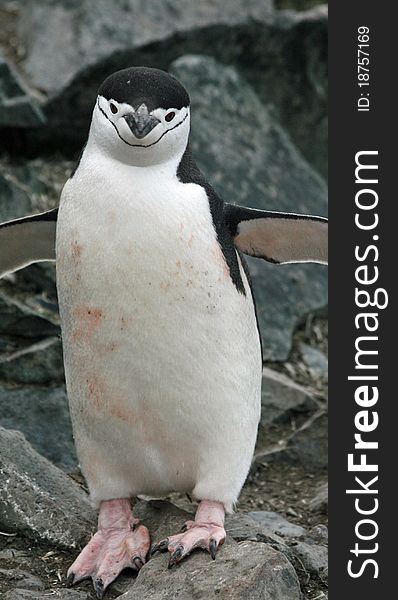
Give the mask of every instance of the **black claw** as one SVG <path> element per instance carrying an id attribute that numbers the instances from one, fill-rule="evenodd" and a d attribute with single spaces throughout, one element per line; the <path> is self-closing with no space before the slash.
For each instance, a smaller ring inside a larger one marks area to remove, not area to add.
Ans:
<path id="1" fill-rule="evenodd" d="M 141 557 L 137 556 L 135 556 L 132 560 L 132 562 L 137 569 L 138 572 L 143 566 L 144 564 L 144 562 Z"/>
<path id="2" fill-rule="evenodd" d="M 182 533 L 186 532 L 188 528 L 187 525 L 188 524 L 185 524 L 181 527 L 180 532 Z"/>
<path id="3" fill-rule="evenodd" d="M 151 556 L 152 556 L 157 552 L 164 552 L 168 550 L 168 546 L 169 542 L 168 538 L 164 540 L 163 540 L 157 544 L 154 545 L 151 551 Z"/>
<path id="4" fill-rule="evenodd" d="M 98 599 L 98 600 L 102 600 L 105 591 L 104 584 L 102 578 L 96 578 L 93 582 L 95 592 Z"/>
<path id="5" fill-rule="evenodd" d="M 178 562 L 182 555 L 185 548 L 181 545 L 176 548 L 176 549 L 171 555 L 169 561 L 168 568 L 170 568 Z"/>
<path id="6" fill-rule="evenodd" d="M 209 543 L 209 548 L 210 554 L 213 560 L 215 560 L 217 552 L 218 547 L 217 542 L 216 540 L 212 538 Z"/>
<path id="7" fill-rule="evenodd" d="M 66 582 L 65 584 L 68 588 L 73 586 L 74 581 L 75 577 L 75 575 L 72 571 L 67 577 Z"/>

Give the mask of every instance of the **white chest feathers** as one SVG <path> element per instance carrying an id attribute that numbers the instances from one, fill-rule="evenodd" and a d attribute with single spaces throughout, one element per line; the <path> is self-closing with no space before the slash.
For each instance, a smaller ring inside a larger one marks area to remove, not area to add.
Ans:
<path id="1" fill-rule="evenodd" d="M 98 165 L 90 172 L 89 165 L 80 168 L 75 176 L 67 184 L 62 195 L 57 234 L 57 256 L 59 275 L 59 284 L 70 299 L 102 303 L 115 302 L 112 296 L 127 295 L 126 300 L 138 317 L 142 309 L 147 314 L 152 311 L 164 312 L 170 304 L 177 312 L 180 307 L 198 309 L 198 301 L 202 308 L 210 313 L 221 306 L 224 285 L 234 295 L 235 291 L 213 225 L 207 196 L 203 188 L 195 184 L 182 184 L 167 167 L 137 169 L 116 163 L 110 172 L 101 171 Z"/>
<path id="2" fill-rule="evenodd" d="M 213 450 L 219 446 L 220 471 L 230 453 L 231 439 L 245 449 L 240 466 L 236 463 L 236 491 L 242 483 L 253 451 L 260 403 L 261 360 L 259 340 L 251 294 L 245 276 L 246 295 L 238 292 L 233 283 L 214 229 L 207 196 L 203 188 L 195 184 L 183 184 L 165 168 L 136 170 L 122 165 L 106 173 L 98 164 L 91 171 L 83 165 L 65 187 L 59 212 L 57 232 L 57 281 L 63 337 L 66 376 L 76 443 L 81 463 L 93 495 L 113 497 L 117 485 L 120 494 L 143 493 L 173 489 L 190 490 L 197 484 L 204 469 L 204 461 L 214 461 Z M 130 478 L 131 461 L 138 457 L 143 467 Z M 109 472 L 107 488 L 103 482 L 104 472 Z"/>

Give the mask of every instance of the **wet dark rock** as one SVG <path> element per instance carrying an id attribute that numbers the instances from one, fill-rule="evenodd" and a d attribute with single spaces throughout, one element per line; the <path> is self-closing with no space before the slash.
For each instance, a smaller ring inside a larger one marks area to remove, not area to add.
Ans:
<path id="1" fill-rule="evenodd" d="M 305 532 L 305 528 L 290 522 L 278 513 L 270 511 L 254 511 L 248 513 L 248 516 L 255 520 L 263 527 L 269 531 L 278 535 L 284 538 L 300 538 Z"/>
<path id="2" fill-rule="evenodd" d="M 289 417 L 299 413 L 309 413 L 315 410 L 319 407 L 318 403 L 316 399 L 309 389 L 305 388 L 278 371 L 265 367 L 263 370 L 262 395 L 262 405 L 261 426 L 265 426 L 275 422 L 286 421 Z"/>
<path id="3" fill-rule="evenodd" d="M 64 386 L 57 387 L 31 386 L 6 386 L 0 384 L 0 425 L 8 429 L 15 429 L 22 432 L 35 450 L 58 466 L 68 469 L 74 468 L 77 462 L 73 440 L 67 398 Z"/>
<path id="4" fill-rule="evenodd" d="M 2 492 L 0 496 L 0 530 L 7 532 L 20 534 L 33 540 L 61 548 L 76 548 L 85 543 L 95 528 L 96 516 L 83 491 L 75 482 L 33 449 L 21 433 L 0 428 L 0 488 Z"/>
<path id="5" fill-rule="evenodd" d="M 172 64 L 171 71 L 191 90 L 192 112 L 192 143 L 194 155 L 203 171 L 224 200 L 256 208 L 325 215 L 327 211 L 327 201 L 325 184 L 298 152 L 287 135 L 270 115 L 253 90 L 233 68 L 223 66 L 211 58 L 200 56 L 184 56 Z M 291 265 L 277 266 L 258 259 L 248 259 L 257 305 L 258 316 L 264 344 L 264 359 L 285 360 L 290 350 L 292 333 L 304 314 L 327 305 L 327 269 L 318 265 Z"/>
<path id="6" fill-rule="evenodd" d="M 33 127 L 43 125 L 46 121 L 37 99 L 32 96 L 24 83 L 11 64 L 6 61 L 0 54 L 0 127 Z"/>

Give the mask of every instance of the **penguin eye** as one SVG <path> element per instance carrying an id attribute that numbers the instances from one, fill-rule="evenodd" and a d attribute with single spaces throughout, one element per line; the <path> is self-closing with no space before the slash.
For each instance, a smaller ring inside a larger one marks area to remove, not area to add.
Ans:
<path id="1" fill-rule="evenodd" d="M 172 111 L 170 112 L 165 116 L 165 120 L 168 122 L 171 122 L 174 118 L 176 113 Z"/>
<path id="2" fill-rule="evenodd" d="M 111 102 L 110 105 L 110 109 L 113 114 L 116 114 L 118 112 L 118 108 L 115 104 Z"/>

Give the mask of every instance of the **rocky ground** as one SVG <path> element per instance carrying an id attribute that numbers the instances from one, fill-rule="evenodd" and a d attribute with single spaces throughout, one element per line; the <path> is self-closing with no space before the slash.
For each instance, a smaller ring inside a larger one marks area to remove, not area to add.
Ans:
<path id="1" fill-rule="evenodd" d="M 327 7 L 313 0 L 259 0 L 150 2 L 125 0 L 110 5 L 104 0 L 0 0 L 0 222 L 55 206 L 86 135 L 91 107 L 100 81 L 112 71 L 134 63 L 170 69 L 186 86 L 191 93 L 193 118 L 192 145 L 199 165 L 226 200 L 259 208 L 326 214 L 327 134 Z M 275 266 L 252 259 L 250 264 L 264 346 L 263 412 L 253 465 L 235 514 L 227 519 L 228 540 L 215 561 L 198 552 L 180 566 L 168 571 L 163 555 L 152 558 L 137 576 L 127 572 L 111 587 L 108 598 L 178 599 L 205 598 L 285 600 L 322 600 L 327 597 L 327 276 L 325 268 L 312 265 Z M 49 265 L 36 265 L 0 281 L 0 597 L 10 600 L 51 598 L 90 599 L 94 597 L 88 582 L 71 591 L 64 588 L 64 578 L 68 566 L 95 526 L 95 516 L 87 501 L 74 450 L 65 389 L 54 268 Z M 196 506 L 187 498 L 174 495 L 163 501 L 138 501 L 137 510 L 149 526 L 154 540 L 179 527 Z"/>

